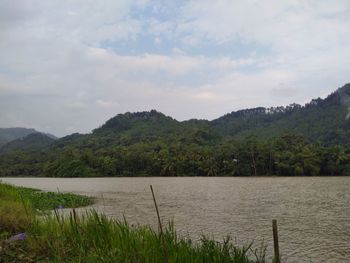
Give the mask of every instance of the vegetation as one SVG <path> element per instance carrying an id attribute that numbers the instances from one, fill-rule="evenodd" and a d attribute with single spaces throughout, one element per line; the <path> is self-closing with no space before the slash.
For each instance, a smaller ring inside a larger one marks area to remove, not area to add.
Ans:
<path id="1" fill-rule="evenodd" d="M 35 151 L 43 149 L 53 143 L 54 139 L 44 134 L 36 132 L 28 135 L 26 137 L 12 141 L 8 142 L 8 143 L 1 147 L 1 152 L 4 153 L 12 152 L 17 150 L 20 149 L 23 151 Z"/>
<path id="2" fill-rule="evenodd" d="M 0 145 L 4 144 L 11 141 L 18 139 L 23 138 L 32 133 L 33 133 L 37 132 L 33 129 L 19 128 L 0 128 Z"/>
<path id="3" fill-rule="evenodd" d="M 82 196 L 69 193 L 65 193 L 43 192 L 39 190 L 30 188 L 22 187 L 17 187 L 7 184 L 0 182 L 0 201 L 7 202 L 24 203 L 23 208 L 28 208 L 28 211 L 32 210 L 50 210 L 55 209 L 59 207 L 74 208 L 89 205 L 93 203 L 93 199 L 89 197 Z M 6 213 L 0 213 L 1 216 Z"/>
<path id="4" fill-rule="evenodd" d="M 225 238 L 223 242 L 219 242 L 203 237 L 198 243 L 194 243 L 188 238 L 180 238 L 170 223 L 163 236 L 148 226 L 131 226 L 125 221 L 110 219 L 93 211 L 88 212 L 79 216 L 74 211 L 68 216 L 63 216 L 58 209 L 54 214 L 49 214 L 45 217 L 37 217 L 36 207 L 41 209 L 54 206 L 55 200 L 55 194 L 43 195 L 42 201 L 51 205 L 41 205 L 39 201 L 29 195 L 21 198 L 23 192 L 37 192 L 37 190 L 12 187 L 4 184 L 0 184 L 1 201 L 0 206 L 1 215 L 0 240 L 0 262 L 7 262 L 124 262 L 202 262 L 219 262 L 242 263 L 265 262 L 265 249 L 253 250 L 248 246 L 241 248 L 236 247 L 229 238 Z M 74 200 L 80 201 L 66 204 L 76 205 L 82 200 L 91 200 L 84 197 L 75 196 Z M 11 206 L 17 209 L 7 209 Z M 72 200 L 70 196 L 65 200 Z"/>
<path id="5" fill-rule="evenodd" d="M 192 120 L 180 122 L 156 111 L 119 114 L 89 134 L 75 134 L 50 142 L 45 138 L 38 136 L 9 143 L 0 148 L 0 176 L 45 176 L 68 177 L 111 176 L 229 176 L 274 175 L 292 176 L 301 175 L 309 176 L 322 175 L 350 175 L 350 120 L 348 120 L 348 104 L 350 93 L 350 83 L 323 99 L 316 99 L 303 106 L 295 104 L 284 107 L 247 109 L 231 113 L 212 121 L 200 120 Z"/>
<path id="6" fill-rule="evenodd" d="M 18 128 L 0 128 L 0 147 L 5 144 L 14 140 L 25 138 L 27 136 L 31 134 L 35 134 L 39 133 L 39 132 L 33 129 L 31 129 L 16 127 Z M 54 135 L 48 134 L 44 134 L 50 138 L 55 139 L 57 139 Z"/>
<path id="7" fill-rule="evenodd" d="M 310 176 L 321 175 L 350 175 L 349 150 L 340 145 L 330 146 L 324 146 L 318 143 L 311 143 L 302 136 L 288 134 L 274 139 L 262 140 L 254 136 L 250 136 L 241 141 L 227 139 L 214 143 L 181 142 L 181 138 L 169 141 L 165 138 L 136 142 L 126 145 L 125 142 L 105 144 L 103 140 L 115 140 L 117 137 L 107 136 L 93 140 L 94 136 L 86 137 L 62 147 L 57 147 L 47 152 L 34 152 L 28 153 L 18 152 L 2 156 L 0 160 L 1 176 L 35 175 L 61 177 L 117 176 L 231 176 L 274 175 L 293 176 L 302 175 Z M 85 147 L 87 143 L 95 144 L 91 147 Z"/>
<path id="8" fill-rule="evenodd" d="M 62 193 L 44 192 L 34 189 L 14 186 L 6 184 L 0 182 L 0 238 L 12 233 L 26 230 L 32 223 L 35 215 L 37 211 L 41 211 L 63 207 L 71 208 L 76 207 L 89 205 L 93 203 L 93 199 L 88 197 L 80 196 L 68 193 Z"/>

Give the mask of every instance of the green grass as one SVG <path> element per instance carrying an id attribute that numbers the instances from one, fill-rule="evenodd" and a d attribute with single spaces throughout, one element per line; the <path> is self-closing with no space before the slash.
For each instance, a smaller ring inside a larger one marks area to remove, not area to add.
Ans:
<path id="1" fill-rule="evenodd" d="M 67 208 L 74 208 L 89 205 L 93 203 L 93 199 L 89 197 L 67 193 L 43 192 L 39 190 L 30 188 L 20 187 L 13 186 L 8 184 L 0 183 L 0 199 L 5 200 L 9 200 L 25 202 L 33 208 L 40 210 L 50 210 L 63 206 Z"/>
<path id="2" fill-rule="evenodd" d="M 12 234 L 17 232 L 26 230 L 32 223 L 39 211 L 43 211 L 55 209 L 61 206 L 68 208 L 71 208 L 89 205 L 93 203 L 93 199 L 89 197 L 63 193 L 44 192 L 34 189 L 22 187 L 18 187 L 0 182 L 0 237 Z"/>
<path id="3" fill-rule="evenodd" d="M 6 218 L 20 215 L 24 219 L 24 223 L 17 222 L 22 226 L 13 231 L 17 227 L 5 230 L 14 234 L 23 231 L 27 232 L 25 241 L 0 242 L 0 262 L 80 262 L 89 263 L 98 262 L 155 263 L 174 262 L 204 263 L 208 262 L 253 263 L 260 263 L 265 262 L 265 249 L 263 248 L 259 251 L 253 251 L 250 245 L 243 247 L 236 247 L 230 239 L 226 238 L 221 242 L 217 242 L 211 239 L 203 237 L 199 242 L 194 242 L 189 238 L 179 237 L 171 223 L 165 230 L 163 236 L 148 226 L 131 226 L 124 220 L 111 219 L 92 210 L 77 216 L 74 209 L 69 215 L 63 215 L 60 210 L 38 217 L 35 208 L 55 207 L 56 203 L 51 200 L 44 201 L 45 205 L 40 205 L 40 199 L 31 197 L 33 193 L 38 194 L 38 192 L 32 189 L 28 190 L 30 193 L 19 198 L 17 194 L 23 194 L 26 190 L 8 185 L 0 184 L 0 194 L 4 201 L 0 203 L 1 214 L 6 211 Z M 4 208 L 15 203 L 18 210 L 13 216 L 13 211 Z M 46 197 L 42 199 L 56 198 L 56 194 L 45 194 L 40 192 Z M 78 200 L 85 197 L 71 197 L 67 200 Z M 6 238 L 2 229 L 2 239 Z M 78 203 L 65 203 L 74 206 Z"/>

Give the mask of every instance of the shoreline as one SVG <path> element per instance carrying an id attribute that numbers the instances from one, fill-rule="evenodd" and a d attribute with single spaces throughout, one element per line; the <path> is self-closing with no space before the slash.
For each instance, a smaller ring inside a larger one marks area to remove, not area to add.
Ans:
<path id="1" fill-rule="evenodd" d="M 256 263 L 265 262 L 266 247 L 262 247 L 260 251 L 251 249 L 251 244 L 241 247 L 236 247 L 230 238 L 226 238 L 221 242 L 217 242 L 204 236 L 197 245 L 189 238 L 179 237 L 171 223 L 165 229 L 164 234 L 159 233 L 148 226 L 133 226 L 124 221 L 109 218 L 92 210 L 88 211 L 82 215 L 76 214 L 74 208 L 67 217 L 56 212 L 60 209 L 53 200 L 66 200 L 68 206 L 75 207 L 83 200 L 92 202 L 91 198 L 73 194 L 45 192 L 39 190 L 9 185 L 0 182 L 1 195 L 0 210 L 0 223 L 3 227 L 9 220 L 18 219 L 11 226 L 1 228 L 0 237 L 0 257 L 9 262 L 36 262 L 41 260 L 48 262 L 147 262 L 219 262 Z M 55 209 L 54 215 L 45 213 L 49 207 L 47 201 Z M 39 199 L 32 198 L 29 193 L 35 193 L 43 197 Z M 45 219 L 39 218 L 40 214 L 45 214 Z M 68 199 L 62 199 L 63 195 Z"/>

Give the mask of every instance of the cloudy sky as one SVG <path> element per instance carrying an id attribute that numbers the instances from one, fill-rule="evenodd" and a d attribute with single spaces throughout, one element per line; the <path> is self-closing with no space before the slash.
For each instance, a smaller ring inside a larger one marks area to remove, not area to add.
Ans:
<path id="1" fill-rule="evenodd" d="M 313 98 L 325 96 L 350 80 L 350 0 L 265 0 L 207 0 L 193 1 L 103 0 L 0 0 L 0 127 L 31 127 L 60 136 L 76 132 L 88 132 L 102 124 L 109 118 L 119 113 L 156 109 L 179 120 L 194 118 L 212 119 L 231 111 L 249 107 L 286 105 L 295 102 L 302 104 Z"/>

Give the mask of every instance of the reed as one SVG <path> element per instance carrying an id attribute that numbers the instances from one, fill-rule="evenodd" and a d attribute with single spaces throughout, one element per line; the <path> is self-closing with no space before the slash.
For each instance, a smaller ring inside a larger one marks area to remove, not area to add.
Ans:
<path id="1" fill-rule="evenodd" d="M 195 243 L 189 238 L 178 237 L 173 225 L 169 224 L 162 235 L 148 226 L 131 226 L 124 220 L 111 219 L 92 210 L 81 215 L 76 218 L 72 212 L 69 216 L 59 215 L 59 218 L 53 215 L 49 215 L 43 220 L 39 220 L 33 225 L 27 241 L 28 246 L 38 255 L 48 259 L 52 262 L 146 262 L 153 263 L 162 262 L 224 262 L 241 263 L 264 262 L 265 258 L 254 258 L 250 245 L 245 247 L 239 248 L 234 245 L 228 237 L 223 242 L 219 242 L 203 237 L 199 242 Z M 164 260 L 163 241 L 167 248 L 166 260 Z"/>
<path id="2" fill-rule="evenodd" d="M 251 250 L 251 245 L 236 247 L 230 238 L 225 238 L 221 243 L 203 236 L 197 243 L 187 237 L 180 237 L 171 223 L 165 228 L 162 235 L 157 231 L 148 226 L 132 226 L 125 220 L 120 220 L 109 218 L 93 210 L 89 210 L 81 214 L 76 214 L 74 210 L 67 214 L 62 213 L 60 209 L 55 209 L 55 213 L 48 213 L 44 216 L 37 217 L 34 207 L 38 206 L 36 198 L 27 199 L 27 195 L 23 196 L 24 203 L 11 191 L 15 189 L 11 186 L 0 184 L 0 195 L 9 201 L 26 207 L 27 213 L 23 208 L 20 213 L 31 220 L 20 230 L 25 232 L 25 240 L 22 235 L 19 241 L 7 242 L 3 241 L 0 246 L 0 258 L 5 262 L 106 262 L 153 263 L 162 262 L 200 262 L 261 263 L 265 262 L 265 254 Z M 164 242 L 167 249 L 166 258 L 163 251 Z M 5 187 L 7 192 L 2 191 Z"/>

